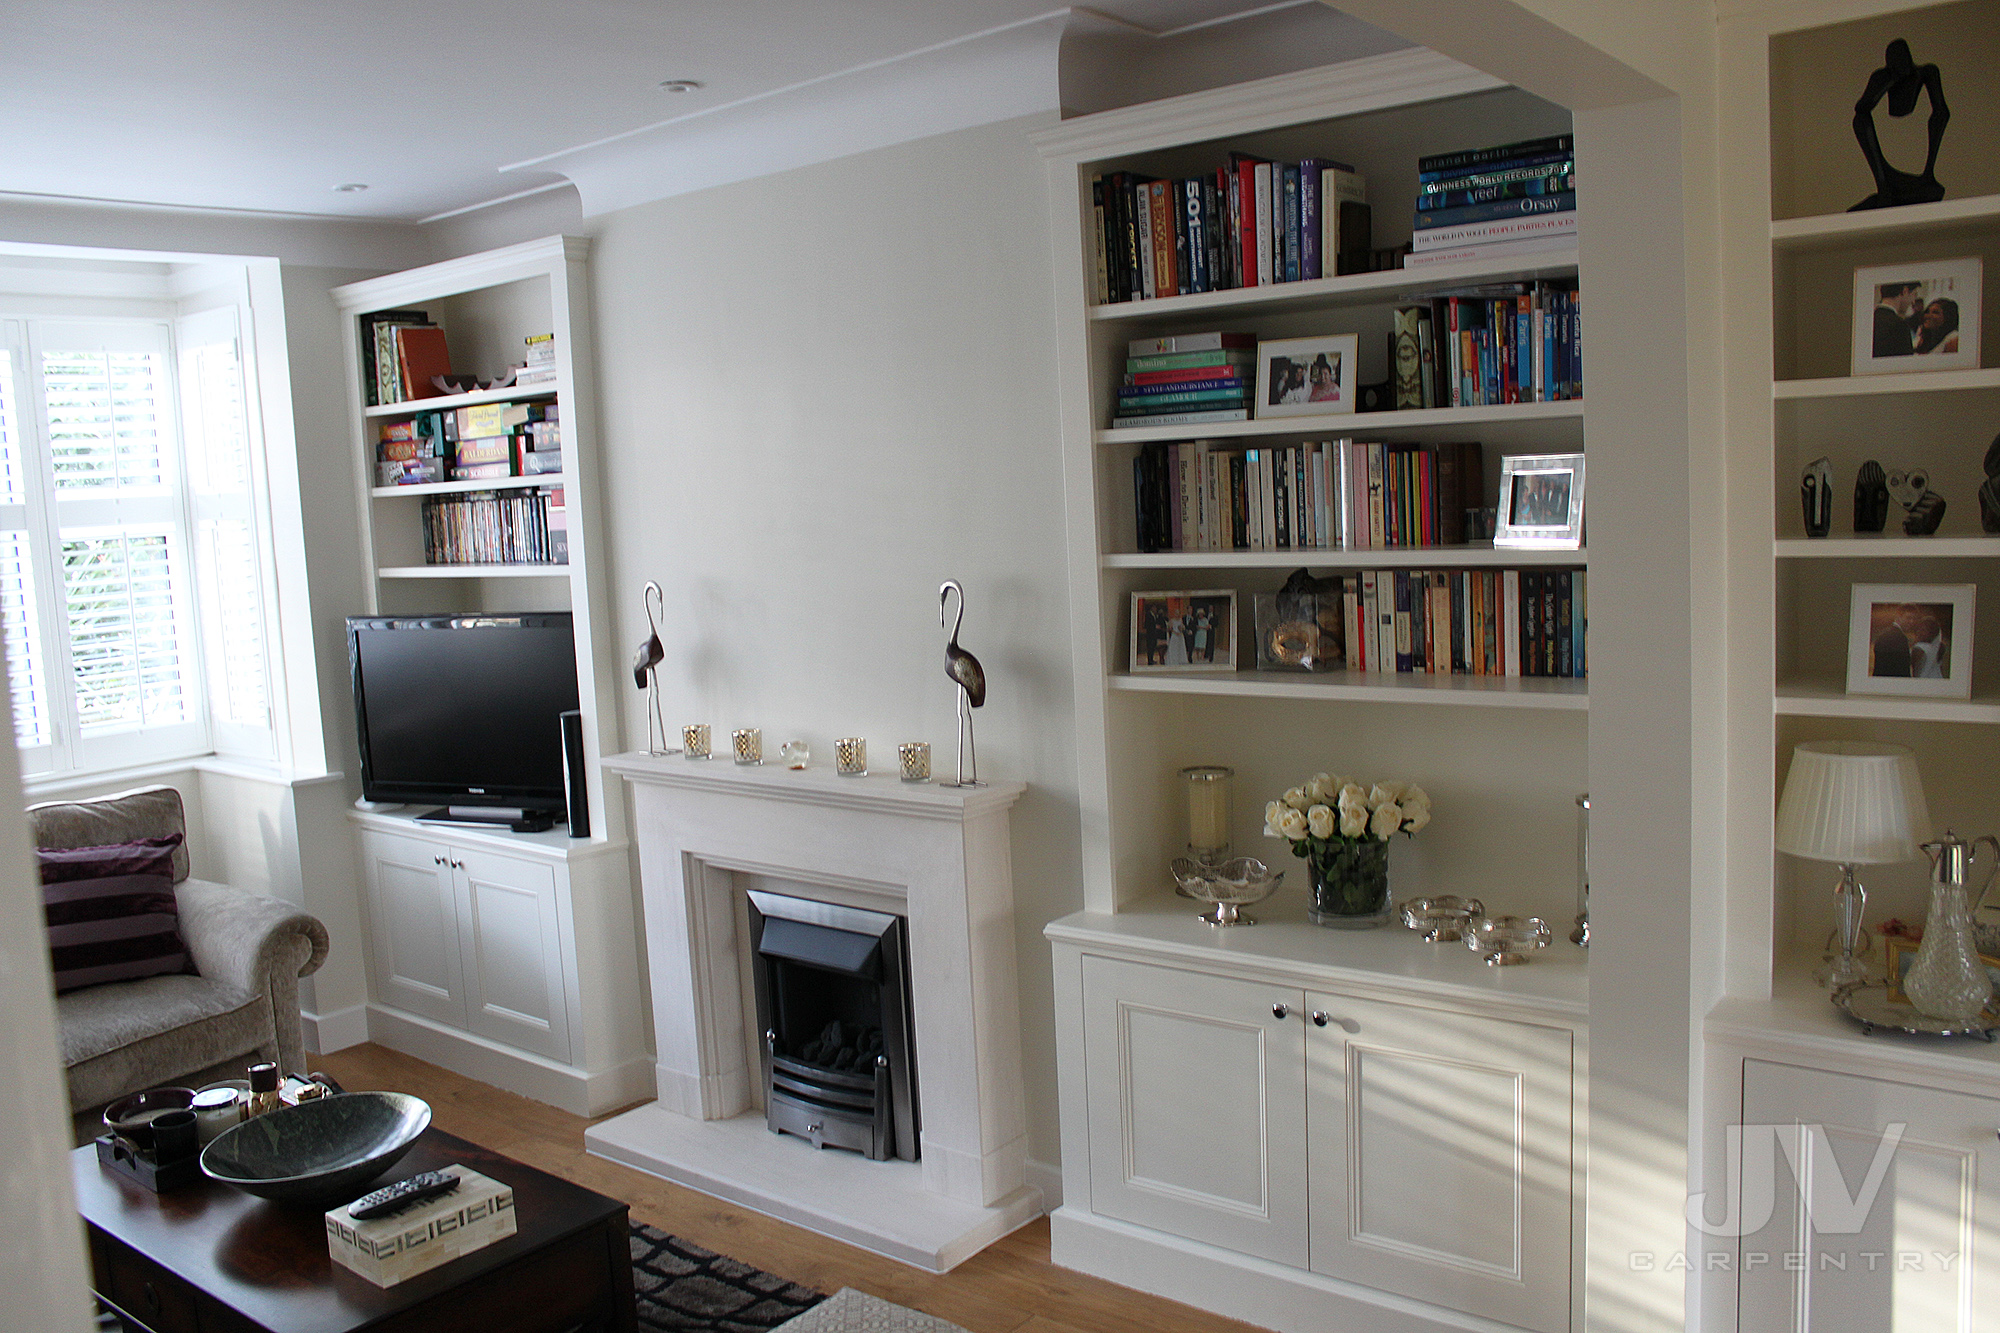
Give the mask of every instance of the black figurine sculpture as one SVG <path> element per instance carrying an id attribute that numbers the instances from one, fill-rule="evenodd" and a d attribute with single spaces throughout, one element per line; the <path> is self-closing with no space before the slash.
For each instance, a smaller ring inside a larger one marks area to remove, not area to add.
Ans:
<path id="1" fill-rule="evenodd" d="M 941 624 L 949 605 L 949 597 L 952 592 L 958 593 L 958 615 L 948 622 L 951 632 L 945 649 L 946 673 L 958 688 L 958 758 L 957 781 L 946 786 L 975 787 L 982 785 L 978 778 L 970 710 L 982 707 L 986 696 L 986 681 L 982 666 L 975 656 L 958 645 L 957 638 L 965 607 L 965 595 L 962 585 L 956 580 L 948 580 L 940 586 Z"/>
<path id="2" fill-rule="evenodd" d="M 1889 507 L 1889 495 L 1886 484 L 1886 474 L 1879 463 L 1872 459 L 1864 462 L 1858 471 L 1854 499 L 1853 529 L 1856 534 L 1877 533 L 1884 531 Z"/>
<path id="3" fill-rule="evenodd" d="M 1978 491 L 1982 530 L 1990 534 L 2000 534 L 2000 435 L 1996 435 L 1985 456 L 1983 462 L 1985 477 Z"/>
<path id="4" fill-rule="evenodd" d="M 1831 470 L 1829 458 L 1823 456 L 1806 465 L 1801 478 L 1801 499 L 1806 536 L 1810 538 L 1823 538 L 1829 535 L 1831 523 Z"/>
<path id="5" fill-rule="evenodd" d="M 1909 536 L 1933 535 L 1940 525 L 1947 507 L 1944 497 L 1929 488 L 1927 471 L 1920 469 L 1898 470 L 1887 475 L 1886 487 L 1889 493 L 1906 512 L 1902 530 Z"/>
<path id="6" fill-rule="evenodd" d="M 658 620 L 663 614 L 663 591 L 657 583 L 649 580 L 645 585 L 642 596 L 649 621 L 649 636 L 639 647 L 635 655 L 633 666 L 635 685 L 649 694 L 649 729 L 648 752 L 655 755 L 666 753 L 665 744 L 666 733 L 659 703 L 657 668 L 664 658 L 664 647 L 658 635 Z"/>
<path id="7" fill-rule="evenodd" d="M 1862 96 L 1856 103 L 1853 128 L 1876 185 L 1876 192 L 1851 207 L 1850 211 L 1938 201 L 1946 192 L 1934 173 L 1942 137 L 1950 115 L 1943 95 L 1940 72 L 1935 64 L 1915 65 L 1907 40 L 1893 39 L 1886 49 L 1884 66 L 1872 73 Z M 1914 111 L 1919 93 L 1929 94 L 1928 155 L 1922 174 L 1910 174 L 1890 166 L 1883 156 L 1874 120 L 1874 109 L 1887 97 L 1891 117 L 1906 117 Z"/>

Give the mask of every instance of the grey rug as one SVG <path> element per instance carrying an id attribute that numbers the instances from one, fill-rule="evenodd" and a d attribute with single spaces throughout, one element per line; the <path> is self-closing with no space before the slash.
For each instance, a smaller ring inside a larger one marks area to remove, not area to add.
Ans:
<path id="1" fill-rule="evenodd" d="M 639 1328 L 650 1333 L 762 1333 L 780 1326 L 826 1299 L 821 1293 L 640 1223 L 633 1223 L 630 1238 Z"/>

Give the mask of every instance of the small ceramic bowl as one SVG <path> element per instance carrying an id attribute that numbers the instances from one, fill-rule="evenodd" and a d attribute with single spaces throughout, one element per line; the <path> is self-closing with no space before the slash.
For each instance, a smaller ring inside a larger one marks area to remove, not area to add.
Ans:
<path id="1" fill-rule="evenodd" d="M 1197 914 L 1197 918 L 1213 926 L 1254 925 L 1256 919 L 1239 911 L 1241 906 L 1261 901 L 1281 886 L 1283 871 L 1272 872 L 1262 861 L 1249 857 L 1239 857 L 1216 865 L 1209 865 L 1186 858 L 1177 858 L 1169 865 L 1180 891 L 1186 896 L 1212 905 L 1214 911 Z"/>
<path id="2" fill-rule="evenodd" d="M 1419 933 L 1425 941 L 1433 943 L 1456 942 L 1462 939 L 1472 920 L 1485 914 L 1483 903 L 1477 899 L 1446 895 L 1411 899 L 1404 902 L 1399 909 L 1403 925 Z"/>
<path id="3" fill-rule="evenodd" d="M 1538 917 L 1503 916 L 1478 917 L 1468 926 L 1464 938 L 1470 950 L 1482 954 L 1488 966 L 1506 966 L 1526 963 L 1528 952 L 1547 947 L 1551 939 L 1551 932 L 1546 922 Z"/>
<path id="4" fill-rule="evenodd" d="M 106 1126 L 142 1150 L 151 1151 L 154 1145 L 153 1121 L 170 1111 L 191 1109 L 194 1097 L 193 1090 L 182 1087 L 160 1087 L 135 1093 L 115 1101 L 106 1107 L 102 1117 Z"/>

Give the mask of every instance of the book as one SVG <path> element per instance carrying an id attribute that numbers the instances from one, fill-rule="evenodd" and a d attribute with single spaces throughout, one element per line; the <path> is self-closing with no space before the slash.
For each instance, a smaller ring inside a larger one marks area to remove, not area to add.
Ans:
<path id="1" fill-rule="evenodd" d="M 1412 238 L 1413 252 L 1419 253 L 1492 241 L 1516 240 L 1533 236 L 1562 236 L 1573 246 L 1577 228 L 1575 211 L 1558 212 L 1437 227 L 1418 231 Z"/>
<path id="2" fill-rule="evenodd" d="M 378 328 L 391 325 L 428 325 L 431 317 L 423 310 L 406 309 L 371 312 L 359 316 L 359 358 L 363 375 L 366 406 L 378 406 L 402 400 L 391 395 L 394 375 L 385 374 L 383 361 L 378 352 Z"/>
<path id="3" fill-rule="evenodd" d="M 451 374 L 450 360 L 444 331 L 434 326 L 404 326 L 395 329 L 398 382 L 403 401 L 440 396 L 447 391 L 433 385 L 433 377 Z"/>
<path id="4" fill-rule="evenodd" d="M 1392 362 L 1394 377 L 1395 406 L 1399 410 L 1423 408 L 1422 368 L 1423 364 L 1419 327 L 1419 307 L 1400 307 L 1395 311 Z"/>
<path id="5" fill-rule="evenodd" d="M 1128 343 L 1128 358 L 1233 350 L 1246 350 L 1254 354 L 1258 336 L 1253 332 L 1211 332 L 1136 339 Z M 1132 368 L 1128 360 L 1128 370 Z"/>
<path id="6" fill-rule="evenodd" d="M 1128 428 L 1138 426 L 1178 426 L 1247 421 L 1250 413 L 1244 407 L 1233 409 L 1205 410 L 1117 418 L 1112 423 L 1113 428 Z"/>
<path id="7" fill-rule="evenodd" d="M 1500 258 L 1572 249 L 1577 243 L 1572 229 L 1551 234 L 1536 235 L 1515 239 L 1492 241 L 1481 244 L 1468 244 L 1407 254 L 1403 258 L 1403 265 L 1407 270 L 1443 264 Z"/>
<path id="8" fill-rule="evenodd" d="M 1471 223 L 1572 212 L 1576 206 L 1576 195 L 1574 191 L 1525 196 L 1417 212 L 1415 226 L 1419 235 L 1429 230 Z"/>
<path id="9" fill-rule="evenodd" d="M 1571 134 L 1561 134 L 1474 150 L 1466 150 L 1423 156 L 1418 159 L 1418 174 L 1442 172 L 1474 169 L 1489 164 L 1546 155 L 1573 152 L 1574 140 Z"/>
<path id="10" fill-rule="evenodd" d="M 1548 173 L 1574 174 L 1574 151 L 1561 151 L 1534 153 L 1446 170 L 1419 172 L 1419 194 L 1496 183 L 1506 183 Z"/>
<path id="11" fill-rule="evenodd" d="M 1338 275 L 1371 271 L 1370 253 L 1372 244 L 1372 212 L 1368 203 L 1342 198 L 1336 206 L 1337 232 L 1332 250 Z"/>
<path id="12" fill-rule="evenodd" d="M 1505 200 L 1554 195 L 1574 191 L 1574 174 L 1567 169 L 1519 179 L 1454 188 L 1455 180 L 1449 178 L 1435 186 L 1421 185 L 1416 207 L 1420 216 L 1434 211 Z"/>

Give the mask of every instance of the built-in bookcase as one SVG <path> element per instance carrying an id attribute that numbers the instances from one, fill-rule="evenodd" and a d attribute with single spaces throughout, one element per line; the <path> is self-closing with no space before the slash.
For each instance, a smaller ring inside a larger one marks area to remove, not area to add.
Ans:
<path id="1" fill-rule="evenodd" d="M 1165 865 L 1186 837 L 1176 770 L 1200 762 L 1236 768 L 1235 849 L 1296 867 L 1283 844 L 1261 837 L 1263 802 L 1318 770 L 1419 781 L 1443 812 L 1421 838 L 1391 852 L 1396 893 L 1478 893 L 1496 910 L 1538 912 L 1567 924 L 1574 893 L 1575 795 L 1587 789 L 1588 686 L 1585 680 L 1376 673 L 1257 672 L 1251 596 L 1276 590 L 1289 572 L 1583 567 L 1585 553 L 1497 551 L 1490 545 L 1344 550 L 1140 552 L 1134 526 L 1134 459 L 1147 442 L 1209 440 L 1224 449 L 1343 439 L 1436 445 L 1477 438 L 1485 447 L 1486 505 L 1495 503 L 1502 455 L 1584 451 L 1584 402 L 1566 401 L 1283 418 L 1186 427 L 1111 425 L 1128 345 L 1133 339 L 1226 330 L 1272 339 L 1351 333 L 1359 336 L 1358 384 L 1384 380 L 1395 309 L 1483 283 L 1577 279 L 1576 249 L 1154 299 L 1093 304 L 1093 178 L 1122 170 L 1169 178 L 1215 169 L 1235 149 L 1281 162 L 1319 155 L 1351 164 L 1367 178 L 1375 247 L 1398 246 L 1411 235 L 1419 156 L 1571 132 L 1569 113 L 1432 52 L 1412 52 L 1081 118 L 1037 135 L 1051 172 L 1083 809 L 1086 905 L 1101 912 L 1167 888 Z M 1228 588 L 1238 592 L 1237 672 L 1129 672 L 1129 597 L 1139 591 Z"/>

